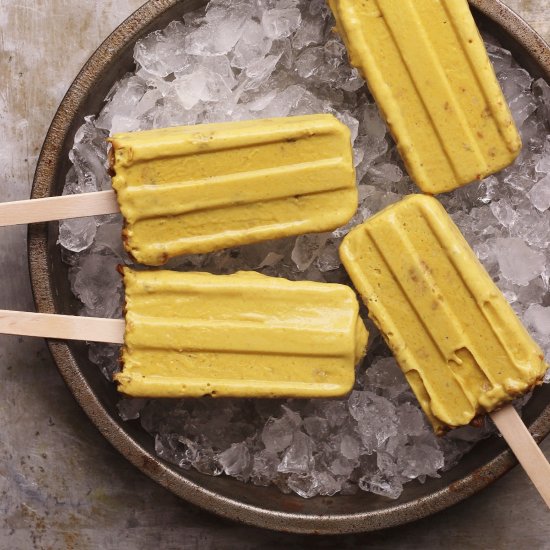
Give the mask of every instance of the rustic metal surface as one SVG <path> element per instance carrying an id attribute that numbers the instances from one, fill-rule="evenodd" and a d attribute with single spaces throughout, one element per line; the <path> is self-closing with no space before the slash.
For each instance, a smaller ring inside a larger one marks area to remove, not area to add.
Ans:
<path id="1" fill-rule="evenodd" d="M 247 547 L 303 544 L 304 540 L 241 527 L 215 519 L 179 501 L 129 467 L 98 435 L 75 405 L 53 370 L 41 342 L 2 338 L 0 356 L 4 395 L 0 410 L 4 436 L 0 443 L 0 488 L 3 492 L 0 543 L 1 548 L 51 547 L 146 548 L 154 543 L 163 547 Z M 77 27 L 98 12 L 108 13 L 108 2 L 95 3 L 50 1 L 50 9 L 36 8 L 34 2 L 15 2 L 0 0 L 0 9 L 2 75 L 7 65 L 8 87 L 0 97 L 0 115 L 7 146 L 0 200 L 26 196 L 28 179 L 36 153 L 60 91 L 56 79 L 69 78 L 63 53 L 71 42 L 66 36 L 72 31 L 79 55 L 86 46 L 82 37 L 90 35 L 90 23 L 84 32 Z M 506 548 L 518 540 L 535 548 L 543 547 L 549 531 L 542 523 L 545 512 L 522 473 L 516 471 L 496 486 L 445 513 L 395 531 L 364 537 L 349 537 L 341 541 L 343 547 L 366 541 L 381 547 L 385 541 L 393 546 L 452 547 L 452 536 L 460 534 L 455 547 Z M 0 240 L 0 307 L 31 309 L 26 277 L 23 230 L 7 229 Z M 32 49 L 21 36 L 6 31 L 14 27 L 36 39 Z M 30 72 L 32 68 L 48 76 L 37 79 Z M 50 64 L 40 63 L 55 53 L 59 54 Z M 154 467 L 160 476 L 164 473 L 148 461 L 142 468 Z M 465 490 L 462 484 L 453 486 L 454 493 Z M 173 2 L 155 2 L 157 8 Z M 83 61 L 79 58 L 72 67 L 73 71 Z M 521 510 L 513 505 L 521 498 Z M 148 12 L 142 12 L 140 21 L 147 17 Z M 103 423 L 104 431 L 114 427 Z M 104 52 L 106 60 L 113 50 Z M 119 1 L 117 11 L 125 6 Z M 43 30 L 53 26 L 44 36 Z"/>

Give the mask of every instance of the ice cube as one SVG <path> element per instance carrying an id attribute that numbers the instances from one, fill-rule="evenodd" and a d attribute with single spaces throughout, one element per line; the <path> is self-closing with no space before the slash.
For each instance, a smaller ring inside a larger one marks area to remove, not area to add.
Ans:
<path id="1" fill-rule="evenodd" d="M 223 55 L 229 53 L 242 36 L 247 19 L 246 15 L 235 13 L 228 14 L 224 17 L 216 18 L 185 36 L 184 43 L 184 48 L 187 54 L 199 56 L 214 56 Z M 212 15 L 215 12 L 211 10 Z"/>
<path id="2" fill-rule="evenodd" d="M 376 474 L 372 476 L 370 474 L 359 479 L 359 486 L 362 490 L 390 498 L 395 500 L 400 496 L 403 490 L 403 486 L 399 478 L 387 478 L 381 474 Z"/>
<path id="3" fill-rule="evenodd" d="M 263 31 L 262 25 L 257 22 L 249 19 L 245 24 L 243 31 L 239 40 L 234 47 L 231 58 L 231 65 L 240 69 L 246 69 L 250 64 L 261 62 L 270 51 L 273 43 L 272 40 L 266 37 Z"/>
<path id="4" fill-rule="evenodd" d="M 314 463 L 313 458 L 313 452 L 314 446 L 311 438 L 302 432 L 298 431 L 294 433 L 291 444 L 286 451 L 278 467 L 278 471 L 282 473 L 287 473 L 306 474 L 311 471 Z"/>
<path id="5" fill-rule="evenodd" d="M 185 27 L 181 21 L 174 21 L 168 25 L 168 27 L 162 31 L 155 31 L 137 42 L 134 51 L 134 58 L 136 62 L 150 74 L 157 77 L 163 78 L 173 73 L 180 71 L 189 66 L 192 61 L 190 57 L 183 49 L 182 44 L 185 34 Z"/>
<path id="6" fill-rule="evenodd" d="M 319 255 L 328 239 L 330 235 L 329 233 L 321 233 L 319 234 L 308 234 L 299 236 L 296 240 L 296 243 L 291 256 L 292 260 L 296 265 L 299 271 L 303 272 L 308 269 Z"/>
<path id="7" fill-rule="evenodd" d="M 262 16 L 261 22 L 265 33 L 268 38 L 276 40 L 288 37 L 298 28 L 301 22 L 301 11 L 297 8 L 287 8 L 285 9 L 273 9 L 265 11 Z"/>
<path id="8" fill-rule="evenodd" d="M 508 200 L 502 199 L 503 200 L 491 202 L 490 207 L 491 211 L 495 217 L 504 227 L 509 228 L 514 224 L 518 217 L 517 213 L 512 206 Z"/>
<path id="9" fill-rule="evenodd" d="M 520 239 L 516 238 L 501 238 L 496 240 L 495 247 L 496 254 L 500 268 L 504 277 L 509 280 L 519 285 L 525 286 L 536 277 L 540 276 L 544 269 L 546 261 L 543 253 L 536 251 L 531 248 Z"/>
<path id="10" fill-rule="evenodd" d="M 304 429 L 309 436 L 316 440 L 320 440 L 324 438 L 328 435 L 329 431 L 329 426 L 328 422 L 325 418 L 319 417 L 308 417 L 303 420 Z"/>
<path id="11" fill-rule="evenodd" d="M 526 311 L 524 317 L 525 323 L 530 329 L 547 339 L 550 338 L 550 306 L 543 306 L 539 304 L 532 304 Z"/>
<path id="12" fill-rule="evenodd" d="M 391 358 L 376 358 L 370 367 L 366 370 L 365 379 L 365 388 L 380 394 L 392 400 L 392 401 L 410 388 L 402 371 L 395 360 L 392 356 Z"/>
<path id="13" fill-rule="evenodd" d="M 350 414 L 358 423 L 358 431 L 362 441 L 366 453 L 370 454 L 377 449 L 389 438 L 397 434 L 397 418 L 395 412 L 395 405 L 385 398 L 368 391 L 353 391 L 349 398 L 348 403 Z"/>
<path id="14" fill-rule="evenodd" d="M 59 225 L 59 234 L 57 242 L 67 250 L 74 252 L 81 252 L 89 248 L 92 244 L 96 233 L 97 227 L 96 222 L 94 217 L 85 217 L 61 221 Z"/>
<path id="15" fill-rule="evenodd" d="M 251 481 L 256 485 L 269 486 L 278 474 L 277 467 L 279 463 L 279 459 L 276 453 L 271 452 L 264 450 L 254 455 L 250 477 Z"/>
<path id="16" fill-rule="evenodd" d="M 120 401 L 117 405 L 120 417 L 125 421 L 130 420 L 134 420 L 139 418 L 141 410 L 146 406 L 148 399 L 130 398 L 125 398 Z"/>
<path id="17" fill-rule="evenodd" d="M 320 44 L 324 37 L 326 24 L 323 18 L 316 14 L 312 17 L 307 15 L 303 18 L 301 23 L 292 39 L 292 45 L 295 50 L 301 50 L 304 48 L 313 44 Z"/>
<path id="18" fill-rule="evenodd" d="M 288 116 L 297 105 L 306 92 L 305 88 L 299 85 L 292 85 L 277 94 L 273 100 L 263 109 L 263 116 L 267 118 L 274 117 L 283 117 Z"/>
<path id="19" fill-rule="evenodd" d="M 344 457 L 352 461 L 357 459 L 360 454 L 360 445 L 359 441 L 355 438 L 347 434 L 343 436 L 340 445 L 340 451 Z"/>
<path id="20" fill-rule="evenodd" d="M 527 195 L 535 207 L 542 212 L 550 208 L 550 174 L 542 179 L 533 186 Z"/>
<path id="21" fill-rule="evenodd" d="M 319 486 L 316 478 L 310 474 L 294 474 L 288 477 L 287 483 L 289 488 L 303 498 L 311 498 L 319 494 Z"/>
<path id="22" fill-rule="evenodd" d="M 230 96 L 231 90 L 226 81 L 220 74 L 212 72 L 204 68 L 200 68 L 195 72 L 185 75 L 177 77 L 174 84 L 179 100 L 185 109 L 189 110 L 196 106 L 199 102 L 207 102 L 220 101 Z"/>
<path id="23" fill-rule="evenodd" d="M 228 449 L 221 453 L 218 460 L 225 473 L 242 481 L 246 481 L 249 479 L 252 468 L 252 461 L 249 450 L 246 444 L 243 441 L 242 443 L 234 444 Z"/>
<path id="24" fill-rule="evenodd" d="M 438 472 L 444 465 L 444 457 L 442 452 L 438 447 L 416 442 L 414 445 L 410 445 L 403 447 L 402 452 L 398 457 L 397 468 L 401 475 L 410 479 L 414 479 L 423 475 L 428 475 L 432 477 L 439 477 Z"/>
<path id="25" fill-rule="evenodd" d="M 294 412 L 286 407 L 283 407 L 284 413 L 282 417 L 278 419 L 274 418 L 269 419 L 264 428 L 261 435 L 261 439 L 267 451 L 272 452 L 279 452 L 285 450 L 292 442 L 294 434 L 301 424 L 301 419 L 299 414 Z"/>

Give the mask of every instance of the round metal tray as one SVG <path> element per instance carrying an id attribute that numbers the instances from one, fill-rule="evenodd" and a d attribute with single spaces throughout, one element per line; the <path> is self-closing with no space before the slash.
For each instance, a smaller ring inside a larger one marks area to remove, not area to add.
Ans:
<path id="1" fill-rule="evenodd" d="M 500 438 L 494 437 L 480 443 L 454 468 L 437 479 L 430 479 L 424 484 L 414 482 L 407 484 L 401 498 L 395 501 L 364 492 L 351 496 L 319 497 L 308 500 L 295 496 L 284 495 L 274 488 L 258 487 L 242 483 L 228 477 L 210 477 L 194 471 L 185 472 L 157 457 L 151 437 L 142 430 L 138 422 L 122 422 L 115 409 L 118 398 L 115 386 L 107 381 L 96 366 L 89 362 L 85 344 L 50 341 L 49 346 L 54 359 L 68 386 L 86 413 L 101 432 L 128 460 L 153 479 L 187 501 L 231 519 L 275 530 L 304 533 L 346 533 L 371 531 L 399 525 L 427 516 L 450 506 L 481 490 L 507 472 L 516 462 Z M 102 44 L 80 72 L 63 100 L 48 132 L 37 167 L 32 194 L 33 198 L 60 195 L 69 165 L 68 156 L 77 128 L 82 124 L 84 116 L 99 111 L 103 99 L 113 84 L 131 69 L 133 47 L 137 39 L 202 5 L 201 0 L 151 0 L 129 18 Z M 57 223 L 31 225 L 29 232 L 29 258 L 32 283 L 37 308 L 40 312 L 75 314 L 79 305 L 70 290 L 66 265 L 61 261 L 60 250 L 56 244 L 58 228 Z M 550 80 L 550 48 L 524 21 L 497 0 L 471 0 L 476 20 L 480 26 L 498 37 L 532 75 Z M 525 409 L 524 417 L 536 439 L 541 440 L 550 430 L 550 385 L 537 390 Z"/>

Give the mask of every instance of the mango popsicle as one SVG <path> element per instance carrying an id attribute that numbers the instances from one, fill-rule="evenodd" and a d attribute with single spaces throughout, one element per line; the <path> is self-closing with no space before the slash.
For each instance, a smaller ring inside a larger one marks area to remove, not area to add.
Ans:
<path id="1" fill-rule="evenodd" d="M 250 272 L 219 276 L 206 273 L 181 273 L 166 271 L 138 272 L 125 268 L 123 273 L 126 290 L 126 320 L 125 345 L 122 353 L 123 371 L 115 376 L 120 392 L 137 397 L 199 397 L 207 395 L 222 397 L 327 397 L 344 395 L 350 391 L 354 382 L 355 366 L 364 355 L 368 334 L 359 314 L 359 305 L 353 290 L 344 285 L 315 283 L 306 281 L 294 282 Z"/>
<path id="2" fill-rule="evenodd" d="M 356 211 L 358 201 L 349 130 L 333 116 L 317 115 L 180 127 L 115 135 L 110 140 L 112 144 L 111 165 L 114 172 L 113 184 L 125 222 L 124 237 L 127 251 L 139 262 L 150 265 L 162 265 L 167 259 L 181 254 L 204 253 L 235 246 L 310 232 L 322 232 L 332 230 L 348 222 Z"/>
<path id="3" fill-rule="evenodd" d="M 440 203 L 434 198 L 421 195 L 413 195 L 387 208 L 350 232 L 343 242 L 339 253 L 347 271 L 369 309 L 369 315 L 380 329 L 436 432 L 442 433 L 451 428 L 469 424 L 477 415 L 492 411 L 528 391 L 540 382 L 547 367 L 541 350 L 531 338 Z"/>
<path id="4" fill-rule="evenodd" d="M 435 194 L 449 191 L 498 171 L 512 163 L 521 149 L 521 141 L 466 0 L 328 0 L 337 22 L 337 30 L 346 44 L 351 64 L 358 68 L 368 85 L 393 135 L 411 177 L 424 193 Z"/>

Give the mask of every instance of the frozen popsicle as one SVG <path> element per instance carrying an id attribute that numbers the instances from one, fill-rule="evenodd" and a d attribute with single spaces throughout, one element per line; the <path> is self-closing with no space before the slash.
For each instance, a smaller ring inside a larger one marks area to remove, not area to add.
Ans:
<path id="1" fill-rule="evenodd" d="M 356 211 L 358 201 L 349 129 L 331 115 L 322 114 L 297 117 L 191 126 L 114 135 L 112 142 L 111 167 L 114 172 L 113 185 L 116 190 L 11 202 L 0 204 L 0 226 L 32 223 L 122 212 L 125 218 L 124 238 L 126 249 L 140 264 L 161 265 L 171 257 L 183 254 L 211 252 L 220 249 L 305 233 L 330 231 L 348 222 Z"/>
<path id="2" fill-rule="evenodd" d="M 355 366 L 365 353 L 368 334 L 358 313 L 359 307 L 354 291 L 347 286 L 304 281 L 294 282 L 250 272 L 219 276 L 206 273 L 179 273 L 168 271 L 138 272 L 125 268 L 123 272 L 126 291 L 126 319 L 125 344 L 122 355 L 123 369 L 116 377 L 121 392 L 136 397 L 199 397 L 207 395 L 222 397 L 327 397 L 344 395 L 350 391 L 354 382 Z"/>
<path id="3" fill-rule="evenodd" d="M 425 193 L 436 194 L 449 191 L 498 171 L 512 163 L 520 150 L 521 141 L 466 0 L 328 0 L 338 25 L 337 30 L 346 44 L 351 64 L 358 68 L 368 84 L 394 137 L 411 177 Z"/>
<path id="4" fill-rule="evenodd" d="M 358 206 L 349 129 L 331 115 L 322 114 L 296 117 L 181 127 L 116 135 L 110 139 L 112 146 L 113 183 L 125 221 L 124 235 L 127 249 L 138 262 L 150 265 L 161 265 L 170 257 L 183 254 L 212 252 L 219 249 L 310 232 L 329 231 L 348 222 Z"/>
<path id="5" fill-rule="evenodd" d="M 440 434 L 451 428 L 469 424 L 476 416 L 492 411 L 530 390 L 540 383 L 547 367 L 541 350 L 531 338 L 440 203 L 434 198 L 421 195 L 413 195 L 387 208 L 350 232 L 341 246 L 340 253 L 346 269 L 368 308 L 370 316 L 380 329 L 436 432 Z"/>

